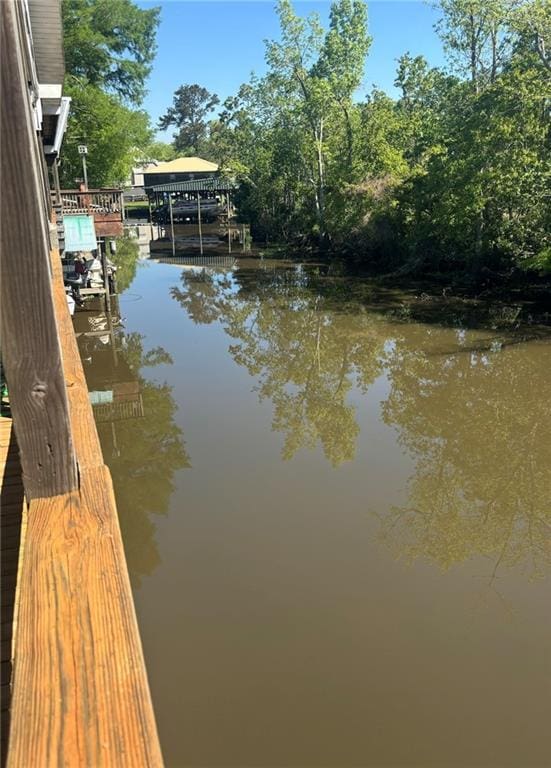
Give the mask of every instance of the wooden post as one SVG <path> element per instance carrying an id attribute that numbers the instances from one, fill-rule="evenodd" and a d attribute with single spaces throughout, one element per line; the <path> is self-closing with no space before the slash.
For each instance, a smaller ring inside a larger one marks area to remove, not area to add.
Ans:
<path id="1" fill-rule="evenodd" d="M 169 199 L 170 222 L 171 226 L 172 248 L 172 253 L 175 257 L 175 248 L 174 229 L 173 214 L 172 201 L 172 197 L 170 192 L 168 193 Z"/>
<path id="2" fill-rule="evenodd" d="M 107 269 L 106 246 L 103 250 L 100 243 L 99 239 L 97 243 L 98 247 L 98 254 L 100 258 L 102 266 L 102 270 L 105 292 L 105 304 L 106 312 L 110 313 L 111 309 L 110 302 L 110 297 L 109 282 Z"/>
<path id="3" fill-rule="evenodd" d="M 231 234 L 230 211 L 230 193 L 228 189 L 227 194 L 227 204 L 228 226 L 228 253 L 231 254 Z"/>
<path id="4" fill-rule="evenodd" d="M 159 219 L 159 193 L 157 192 L 155 193 L 156 197 L 156 201 L 157 223 L 157 235 L 160 240 L 161 237 L 161 225 Z"/>
<path id="5" fill-rule="evenodd" d="M 58 158 L 56 157 L 53 162 L 52 167 L 52 172 L 54 183 L 55 197 L 56 201 L 56 205 L 60 205 L 61 203 L 60 182 L 59 177 Z"/>
<path id="6" fill-rule="evenodd" d="M 198 221 L 198 225 L 200 244 L 200 254 L 203 255 L 203 245 L 202 234 L 201 217 L 200 194 L 201 193 L 197 192 L 197 199 Z"/>
<path id="7" fill-rule="evenodd" d="M 28 498 L 49 497 L 77 489 L 78 481 L 58 329 L 54 308 L 50 260 L 49 210 L 44 195 L 43 159 L 35 130 L 28 85 L 30 66 L 26 60 L 27 50 L 21 43 L 25 38 L 22 4 L 12 0 L 3 0 L 0 4 L 1 33 L 0 37 L 1 115 L 0 121 L 2 186 L 5 197 L 1 210 L 1 239 L 0 288 L 2 356 L 10 393 L 10 402 L 20 453 L 25 491 Z"/>
<path id="8" fill-rule="evenodd" d="M 149 213 L 150 233 L 150 239 L 153 240 L 153 227 L 152 212 L 151 199 L 149 195 L 148 196 L 148 205 Z"/>

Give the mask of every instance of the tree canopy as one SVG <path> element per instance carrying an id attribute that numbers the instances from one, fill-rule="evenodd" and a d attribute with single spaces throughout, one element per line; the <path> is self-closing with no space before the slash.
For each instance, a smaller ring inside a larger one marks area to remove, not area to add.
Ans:
<path id="1" fill-rule="evenodd" d="M 114 93 L 134 105 L 139 105 L 143 100 L 145 84 L 156 52 L 155 36 L 160 14 L 160 8 L 141 9 L 130 0 L 63 0 L 62 9 L 63 13 L 65 60 L 67 72 L 88 83 Z"/>
<path id="2" fill-rule="evenodd" d="M 397 64 L 398 99 L 373 88 L 363 99 L 359 93 L 370 43 L 365 3 L 341 0 L 332 2 L 328 29 L 324 30 L 316 14 L 299 17 L 288 0 L 280 0 L 277 7 L 280 21 L 280 38 L 266 43 L 267 74 L 241 86 L 236 96 L 226 100 L 219 117 L 210 128 L 210 146 L 214 159 L 235 171 L 242 181 L 239 202 L 257 238 L 297 244 L 321 244 L 371 267 L 414 272 L 459 272 L 479 278 L 482 272 L 551 268 L 551 224 L 548 188 L 551 172 L 550 87 L 551 5 L 543 0 L 441 0 L 437 29 L 449 58 L 447 68 L 431 68 L 423 57 L 405 52 Z"/>
<path id="3" fill-rule="evenodd" d="M 77 151 L 78 144 L 86 143 L 88 147 L 88 168 L 89 184 L 98 186 L 124 184 L 136 159 L 142 154 L 142 149 L 151 143 L 153 135 L 148 115 L 138 109 L 145 94 L 145 84 L 156 52 L 155 37 L 160 12 L 158 8 L 142 9 L 130 0 L 63 0 L 62 9 L 66 71 L 65 91 L 71 98 L 71 108 L 63 154 L 62 175 L 65 185 L 72 187 L 81 175 L 81 161 Z"/>
<path id="4" fill-rule="evenodd" d="M 174 148 L 178 152 L 188 155 L 209 154 L 206 144 L 209 128 L 207 118 L 219 101 L 218 95 L 211 93 L 206 89 L 196 84 L 180 86 L 176 91 L 173 98 L 173 104 L 159 120 L 159 129 L 164 130 L 172 126 L 176 128 L 177 132 L 174 136 Z"/>

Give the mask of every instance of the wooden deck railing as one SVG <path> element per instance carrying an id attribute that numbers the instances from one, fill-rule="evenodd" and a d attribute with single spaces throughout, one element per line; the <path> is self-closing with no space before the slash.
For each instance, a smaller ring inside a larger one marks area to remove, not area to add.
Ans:
<path id="1" fill-rule="evenodd" d="M 18 620 L 16 632 L 8 768 L 71 766 L 117 766 L 134 768 L 163 766 L 109 470 L 104 463 L 74 332 L 65 299 L 59 254 L 52 252 L 54 300 L 59 327 L 74 446 L 79 470 L 79 487 L 76 492 L 31 500 L 18 588 Z"/>
<path id="2" fill-rule="evenodd" d="M 86 191 L 68 190 L 60 190 L 61 202 L 64 212 L 69 213 L 73 212 L 87 211 L 100 214 L 115 213 L 121 214 L 123 209 L 122 196 L 122 190 L 113 188 L 107 189 L 91 189 Z"/>
<path id="3" fill-rule="evenodd" d="M 90 189 L 85 191 L 73 190 L 61 190 L 59 194 L 52 194 L 52 201 L 60 211 L 62 215 L 71 215 L 78 214 L 93 215 L 97 234 L 101 236 L 121 236 L 123 231 L 124 207 L 122 190 L 114 188 L 106 188 L 102 189 Z"/>
<path id="4" fill-rule="evenodd" d="M 51 216 L 41 147 L 35 129 L 29 85 L 33 85 L 31 48 L 26 39 L 25 4 L 15 0 L 1 0 L 0 5 L 0 127 L 2 188 L 11 205 L 0 206 L 0 309 L 2 353 L 21 465 L 27 525 L 18 565 L 15 601 L 17 617 L 12 644 L 11 708 L 7 768 L 158 768 L 162 761 L 109 470 L 104 463 L 63 284 L 60 254 L 50 243 Z"/>

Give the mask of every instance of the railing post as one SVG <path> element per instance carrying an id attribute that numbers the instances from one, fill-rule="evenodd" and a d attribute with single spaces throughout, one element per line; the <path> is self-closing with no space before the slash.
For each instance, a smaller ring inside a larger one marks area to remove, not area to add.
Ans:
<path id="1" fill-rule="evenodd" d="M 58 330 L 55 314 L 50 263 L 50 235 L 48 211 L 44 201 L 44 173 L 40 147 L 34 127 L 28 88 L 29 75 L 22 42 L 25 33 L 21 17 L 22 5 L 13 0 L 3 0 L 0 4 L 1 146 L 1 178 L 6 201 L 1 207 L 0 313 L 3 362 L 7 378 L 15 430 L 19 446 L 25 491 L 28 498 L 46 497 L 65 493 L 78 487 L 76 462 L 74 454 Z"/>

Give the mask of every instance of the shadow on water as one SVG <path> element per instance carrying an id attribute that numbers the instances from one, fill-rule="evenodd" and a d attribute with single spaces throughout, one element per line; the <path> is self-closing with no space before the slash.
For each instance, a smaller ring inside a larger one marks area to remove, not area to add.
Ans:
<path id="1" fill-rule="evenodd" d="M 324 277 L 316 268 L 260 266 L 239 268 L 231 272 L 204 269 L 185 270 L 171 294 L 195 324 L 221 323 L 230 340 L 229 353 L 254 378 L 259 400 L 272 402 L 272 429 L 283 435 L 282 459 L 291 460 L 299 450 L 320 447 L 333 468 L 354 459 L 360 429 L 352 393 L 365 394 L 379 377 L 384 377 L 386 394 L 380 404 L 382 421 L 397 432 L 399 442 L 416 467 L 409 479 L 407 504 L 390 508 L 380 519 L 381 538 L 396 555 L 409 560 L 426 559 L 446 569 L 477 554 L 490 559 L 490 581 L 494 580 L 500 567 L 517 564 L 531 577 L 541 576 L 551 563 L 551 395 L 549 328 L 521 327 L 512 315 L 504 328 L 504 312 L 487 325 L 470 306 L 467 320 L 447 316 L 443 327 L 436 323 L 436 309 L 429 308 L 421 325 L 419 311 L 403 312 L 403 297 L 365 283 Z"/>
<path id="2" fill-rule="evenodd" d="M 75 328 L 104 458 L 111 471 L 129 570 L 133 583 L 138 586 L 142 576 L 150 575 L 160 562 L 155 535 L 154 516 L 167 514 L 170 499 L 174 490 L 173 477 L 177 470 L 191 466 L 183 441 L 182 431 L 175 423 L 176 406 L 170 386 L 165 383 L 156 383 L 145 377 L 145 369 L 173 363 L 169 354 L 160 347 L 144 350 L 145 338 L 138 333 L 126 333 L 116 307 L 111 318 L 100 312 L 84 312 L 75 314 Z"/>

